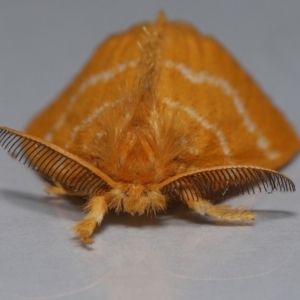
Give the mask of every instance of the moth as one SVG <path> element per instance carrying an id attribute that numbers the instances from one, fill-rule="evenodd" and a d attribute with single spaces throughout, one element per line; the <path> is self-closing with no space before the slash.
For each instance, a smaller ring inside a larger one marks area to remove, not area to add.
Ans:
<path id="1" fill-rule="evenodd" d="M 258 191 L 295 191 L 295 185 L 289 178 L 275 171 L 290 160 L 299 149 L 299 140 L 292 127 L 284 117 L 272 104 L 253 80 L 227 51 L 215 39 L 203 35 L 190 25 L 179 21 L 171 22 L 161 12 L 155 21 L 136 25 L 128 30 L 109 37 L 94 53 L 82 70 L 56 100 L 30 122 L 24 133 L 5 127 L 0 128 L 0 143 L 11 155 L 49 180 L 52 184 L 46 191 L 51 194 L 81 196 L 87 198 L 84 217 L 73 229 L 84 243 L 93 243 L 92 234 L 107 212 L 112 211 L 141 215 L 165 210 L 172 200 L 183 201 L 191 209 L 202 215 L 224 220 L 252 220 L 255 216 L 254 212 L 244 207 L 234 207 L 218 203 L 232 196 Z"/>

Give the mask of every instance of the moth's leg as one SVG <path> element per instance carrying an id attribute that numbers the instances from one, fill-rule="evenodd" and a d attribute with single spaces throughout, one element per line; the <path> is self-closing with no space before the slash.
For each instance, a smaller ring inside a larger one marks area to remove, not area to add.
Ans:
<path id="1" fill-rule="evenodd" d="M 207 215 L 220 220 L 253 220 L 255 217 L 255 213 L 252 211 L 244 207 L 239 207 L 235 208 L 229 205 L 213 205 L 210 201 L 203 199 L 199 196 L 197 200 L 192 200 L 188 196 L 184 197 L 187 204 L 191 209 L 197 212 L 202 215 Z"/>
<path id="2" fill-rule="evenodd" d="M 53 185 L 45 189 L 45 192 L 48 194 L 62 195 L 75 196 L 84 196 L 86 195 L 80 192 L 76 192 L 69 190 L 57 185 Z"/>
<path id="3" fill-rule="evenodd" d="M 92 238 L 90 238 L 90 237 L 94 230 L 96 226 L 100 224 L 107 210 L 107 204 L 104 196 L 98 196 L 91 198 L 86 205 L 84 210 L 88 213 L 87 214 L 82 221 L 81 221 L 72 228 L 77 234 L 80 239 L 84 242 L 88 244 L 90 244 L 94 242 Z"/>

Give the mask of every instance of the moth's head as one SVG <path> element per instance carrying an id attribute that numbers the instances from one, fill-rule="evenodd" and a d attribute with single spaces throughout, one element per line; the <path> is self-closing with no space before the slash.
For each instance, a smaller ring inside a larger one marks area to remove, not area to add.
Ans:
<path id="1" fill-rule="evenodd" d="M 123 184 L 119 186 L 121 187 L 116 187 L 106 194 L 105 197 L 109 208 L 113 209 L 117 212 L 127 212 L 133 215 L 136 214 L 141 215 L 145 213 L 154 213 L 161 210 L 164 210 L 166 206 L 166 200 L 164 195 L 157 189 L 150 188 L 140 184 Z"/>

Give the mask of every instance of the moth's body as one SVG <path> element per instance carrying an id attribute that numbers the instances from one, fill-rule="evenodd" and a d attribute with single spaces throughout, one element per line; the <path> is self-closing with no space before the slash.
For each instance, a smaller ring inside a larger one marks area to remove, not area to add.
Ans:
<path id="1" fill-rule="evenodd" d="M 87 163 L 101 179 L 101 192 L 90 194 L 73 182 L 66 182 L 60 167 L 50 176 L 44 172 L 55 184 L 65 186 L 49 188 L 50 193 L 70 193 L 74 184 L 74 191 L 91 197 L 86 208 L 88 215 L 74 228 L 84 242 L 91 242 L 90 236 L 96 224 L 100 223 L 105 212 L 110 209 L 141 214 L 165 209 L 173 192 L 191 208 L 202 214 L 207 214 L 217 218 L 241 220 L 253 219 L 254 215 L 251 211 L 232 209 L 228 206 L 214 206 L 210 201 L 227 197 L 222 189 L 233 188 L 225 177 L 219 178 L 222 170 L 234 169 L 243 170 L 249 166 L 276 169 L 288 161 L 299 149 L 299 141 L 292 128 L 284 118 L 269 102 L 267 98 L 227 52 L 212 38 L 202 36 L 191 26 L 181 22 L 169 22 L 161 14 L 156 22 L 135 26 L 128 31 L 109 38 L 94 54 L 90 61 L 59 98 L 29 124 L 26 132 L 31 136 L 46 140 L 47 145 L 57 145 L 62 153 Z M 195 175 L 202 171 L 216 169 L 212 181 L 205 183 L 210 187 L 199 196 L 199 188 L 194 186 Z M 250 183 L 249 178 L 238 171 L 231 171 L 239 173 L 231 176 L 240 181 L 242 189 Z M 254 184 L 260 182 L 252 177 Z M 192 182 L 181 178 L 191 178 Z M 231 195 L 239 193 L 235 189 Z"/>

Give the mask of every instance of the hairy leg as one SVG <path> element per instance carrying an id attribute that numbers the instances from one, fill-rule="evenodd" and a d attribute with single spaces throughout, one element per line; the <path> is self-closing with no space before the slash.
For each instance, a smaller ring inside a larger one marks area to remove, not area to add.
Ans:
<path id="1" fill-rule="evenodd" d="M 202 215 L 207 215 L 212 217 L 216 219 L 225 220 L 253 220 L 255 217 L 255 213 L 252 211 L 244 207 L 239 207 L 235 208 L 229 205 L 213 205 L 210 201 L 203 199 L 199 197 L 197 201 L 187 200 L 186 201 L 187 205 L 192 209 Z"/>
<path id="2" fill-rule="evenodd" d="M 107 210 L 107 205 L 104 196 L 97 196 L 90 199 L 84 209 L 87 213 L 83 220 L 78 223 L 72 228 L 77 234 L 80 239 L 84 242 L 88 244 L 90 244 L 94 242 L 92 238 L 90 238 L 90 237 L 94 230 L 96 226 L 100 224 Z"/>

